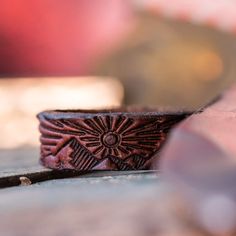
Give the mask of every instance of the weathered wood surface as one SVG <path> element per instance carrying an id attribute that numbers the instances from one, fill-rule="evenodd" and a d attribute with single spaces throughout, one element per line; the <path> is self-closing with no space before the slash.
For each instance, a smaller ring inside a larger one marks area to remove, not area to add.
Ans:
<path id="1" fill-rule="evenodd" d="M 87 172 L 65 171 L 53 171 L 49 169 L 42 167 L 39 163 L 39 149 L 31 149 L 27 148 L 29 149 L 1 150 L 0 153 L 1 162 L 0 169 L 0 188 L 8 187 L 27 184 L 40 182 L 53 179 L 57 179 L 73 177 L 84 178 L 95 177 L 124 175 L 131 174 L 152 173 L 152 171 L 134 171 L 136 172 L 128 171 L 123 171 L 119 172 L 113 171 L 99 171 Z"/>
<path id="2" fill-rule="evenodd" d="M 159 204 L 156 198 L 158 191 L 155 187 L 157 178 L 156 175 L 127 175 L 114 177 L 108 176 L 99 178 L 95 177 L 87 179 L 74 179 L 54 180 L 25 187 L 15 187 L 1 190 L 0 193 L 0 235 L 5 235 L 9 236 L 18 235 L 27 236 L 36 235 L 66 235 L 70 236 L 75 235 L 101 235 L 106 236 L 119 235 L 153 235 L 157 230 L 155 217 L 158 213 L 157 209 Z"/>
<path id="3" fill-rule="evenodd" d="M 38 181 L 44 177 L 45 178 L 51 171 L 44 168 L 39 165 L 38 160 L 38 150 L 36 149 L 30 148 L 32 149 L 27 148 L 29 149 L 16 149 L 8 150 L 8 149 L 0 151 L 0 158 L 1 162 L 0 169 L 0 187 L 6 187 L 19 185 L 21 184 L 20 177 L 26 177 L 32 179 L 31 183 Z"/>
<path id="4" fill-rule="evenodd" d="M 55 235 L 110 235 L 148 235 L 157 230 L 154 219 L 155 209 L 160 207 L 156 196 L 162 192 L 158 190 L 157 180 L 158 178 L 156 172 L 146 171 L 130 172 L 97 172 L 82 174 L 76 178 L 57 179 L 41 182 L 37 182 L 37 178 L 33 181 L 37 183 L 31 185 L 6 188 L 0 189 L 0 235 L 9 236 L 18 235 L 22 236 L 33 235 L 42 235 L 46 236 Z M 0 151 L 1 160 L 0 175 L 0 180 L 4 178 L 19 178 L 19 176 L 27 176 L 31 180 L 32 174 L 38 174 L 38 177 L 53 172 L 38 165 L 38 150 L 32 149 L 24 149 L 26 150 L 4 151 Z"/>

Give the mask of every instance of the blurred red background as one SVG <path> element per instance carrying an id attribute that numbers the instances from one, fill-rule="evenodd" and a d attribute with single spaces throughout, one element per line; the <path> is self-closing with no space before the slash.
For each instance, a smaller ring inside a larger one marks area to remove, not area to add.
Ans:
<path id="1" fill-rule="evenodd" d="M 123 0 L 101 0 L 97 1 L 91 0 L 57 0 L 43 1 L 21 0 L 1 0 L 0 15 L 0 76 L 23 76 L 62 75 L 76 75 L 86 73 L 95 60 L 102 57 L 106 53 L 119 42 L 129 29 L 132 23 L 132 15 L 127 1 Z"/>

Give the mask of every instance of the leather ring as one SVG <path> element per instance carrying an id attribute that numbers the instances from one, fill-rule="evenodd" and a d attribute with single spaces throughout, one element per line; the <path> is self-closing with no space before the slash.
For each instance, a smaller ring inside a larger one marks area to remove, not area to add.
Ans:
<path id="1" fill-rule="evenodd" d="M 41 133 L 40 141 L 41 143 L 41 162 L 44 166 L 52 169 L 61 170 L 70 169 L 79 171 L 100 170 L 133 170 L 148 169 L 153 158 L 160 149 L 166 139 L 169 129 L 190 114 L 183 112 L 166 112 L 144 111 L 121 111 L 117 110 L 105 111 L 64 110 L 57 110 L 55 111 L 48 111 L 42 112 L 37 116 L 40 122 L 39 129 Z"/>

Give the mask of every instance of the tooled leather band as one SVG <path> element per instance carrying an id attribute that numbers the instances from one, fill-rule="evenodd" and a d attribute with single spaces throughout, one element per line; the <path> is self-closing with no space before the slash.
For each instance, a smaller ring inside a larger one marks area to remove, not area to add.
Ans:
<path id="1" fill-rule="evenodd" d="M 62 111 L 46 111 L 41 113 L 37 116 L 40 122 L 39 129 L 41 133 L 40 142 L 41 140 L 41 163 L 46 167 L 59 170 L 69 169 L 81 171 L 96 170 L 136 170 L 149 168 L 153 157 L 161 148 L 171 127 L 182 120 L 189 114 L 182 112 L 153 112 L 149 111 L 145 112 L 136 111 L 132 112 L 124 111 L 88 111 L 76 110 Z"/>

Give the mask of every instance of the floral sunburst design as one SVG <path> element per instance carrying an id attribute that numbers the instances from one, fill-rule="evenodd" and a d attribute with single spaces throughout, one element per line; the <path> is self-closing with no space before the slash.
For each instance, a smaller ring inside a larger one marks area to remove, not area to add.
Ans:
<path id="1" fill-rule="evenodd" d="M 94 116 L 88 119 L 88 118 L 78 120 L 76 119 L 56 119 L 58 120 L 44 118 L 44 120 L 40 126 L 42 147 L 41 149 L 44 156 L 55 154 L 59 148 L 63 145 L 64 139 L 68 140 L 73 137 L 77 138 L 79 142 L 91 152 L 95 156 L 99 159 L 103 159 L 109 156 L 115 156 L 124 159 L 133 154 L 138 154 L 148 159 L 157 151 L 158 151 L 166 136 L 165 129 L 170 126 L 173 121 L 169 118 L 162 119 L 153 117 L 154 118 L 135 118 L 127 117 L 124 115 L 118 115 L 114 116 L 110 115 L 104 116 Z"/>
<path id="2" fill-rule="evenodd" d="M 139 121 L 123 116 L 114 117 L 110 116 L 100 117 L 102 116 L 97 116 L 90 119 L 85 119 L 80 125 L 80 130 L 85 133 L 79 135 L 79 139 L 84 146 L 90 149 L 94 155 L 104 158 L 109 155 L 112 155 L 122 157 L 126 157 L 133 153 L 137 152 L 142 153 L 145 155 L 150 154 L 154 152 L 159 148 L 161 142 L 164 138 L 163 136 L 164 134 L 159 131 L 158 123 L 156 119 L 150 120 L 148 122 L 145 120 Z"/>
<path id="3" fill-rule="evenodd" d="M 95 115 L 91 114 L 84 116 L 74 117 L 70 115 L 62 118 L 59 118 L 53 114 L 42 113 L 39 115 L 40 123 L 39 129 L 41 133 L 40 142 L 41 140 L 41 162 L 46 166 L 55 169 L 63 169 L 90 170 L 94 169 L 111 170 L 116 170 L 139 169 L 146 168 L 151 162 L 152 158 L 159 150 L 166 138 L 166 136 L 170 129 L 174 125 L 184 119 L 187 115 L 183 113 L 175 115 L 168 114 L 162 115 L 149 114 L 145 115 L 108 113 Z"/>

